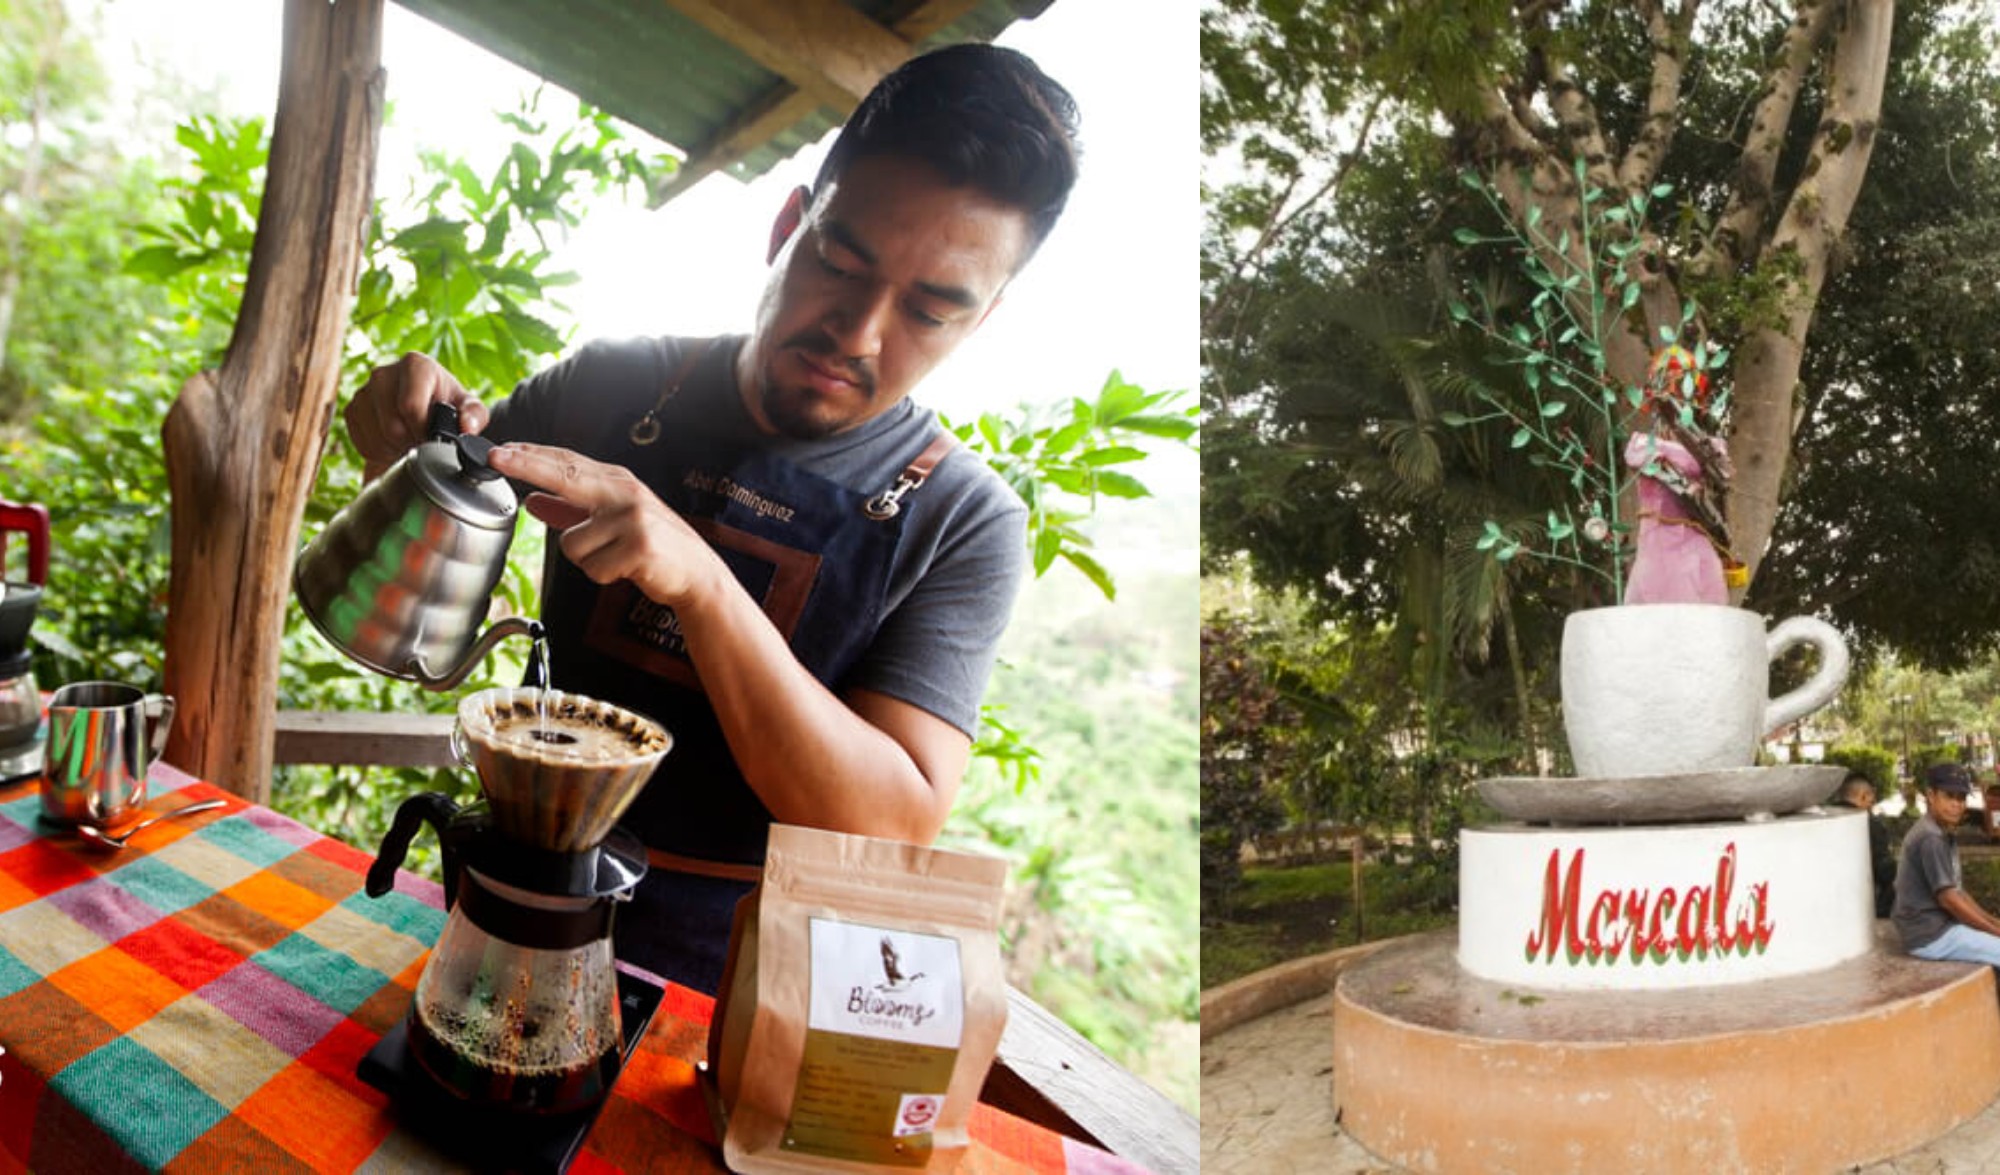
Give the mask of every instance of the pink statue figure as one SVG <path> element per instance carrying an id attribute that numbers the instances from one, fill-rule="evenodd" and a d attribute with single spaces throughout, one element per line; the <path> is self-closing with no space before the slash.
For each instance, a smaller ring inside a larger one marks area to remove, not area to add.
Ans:
<path id="1" fill-rule="evenodd" d="M 1728 603 L 1722 558 L 1691 497 L 1703 492 L 1702 466 L 1685 445 L 1638 431 L 1629 438 L 1624 455 L 1625 464 L 1638 471 L 1655 462 L 1656 474 L 1640 473 L 1638 488 L 1640 515 L 1635 554 L 1625 595 L 1626 603 Z"/>

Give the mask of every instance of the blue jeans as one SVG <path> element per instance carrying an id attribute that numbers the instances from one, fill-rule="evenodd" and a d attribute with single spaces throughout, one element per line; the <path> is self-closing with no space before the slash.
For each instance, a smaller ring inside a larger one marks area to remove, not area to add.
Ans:
<path id="1" fill-rule="evenodd" d="M 1938 938 L 1923 946 L 1909 951 L 1912 956 L 1931 961 L 1961 961 L 1981 963 L 2000 969 L 2000 937 L 1955 923 Z"/>

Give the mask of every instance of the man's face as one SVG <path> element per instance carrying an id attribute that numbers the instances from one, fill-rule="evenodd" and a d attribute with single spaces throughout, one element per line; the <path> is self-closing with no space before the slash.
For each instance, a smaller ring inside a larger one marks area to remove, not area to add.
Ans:
<path id="1" fill-rule="evenodd" d="M 929 164 L 886 155 L 856 160 L 834 184 L 817 194 L 794 229 L 781 218 L 773 267 L 738 374 L 751 413 L 766 430 L 808 440 L 852 428 L 897 404 L 982 321 L 1030 246 L 1027 214 L 969 187 L 951 187 Z"/>
<path id="2" fill-rule="evenodd" d="M 1929 811 L 1938 824 L 1944 827 L 1954 827 L 1961 822 L 1966 812 L 1967 804 L 1967 796 L 1932 789 L 1928 789 Z"/>

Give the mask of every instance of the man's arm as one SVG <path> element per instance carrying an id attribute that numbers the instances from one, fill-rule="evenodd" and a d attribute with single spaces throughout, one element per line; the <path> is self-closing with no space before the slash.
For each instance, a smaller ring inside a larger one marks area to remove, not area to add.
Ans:
<path id="1" fill-rule="evenodd" d="M 491 462 L 502 473 L 561 495 L 530 495 L 529 512 L 561 532 L 560 549 L 595 583 L 629 580 L 649 598 L 674 608 L 692 660 L 745 779 L 777 820 L 927 844 L 942 827 L 969 756 L 970 740 L 963 732 L 918 707 L 863 689 L 844 701 L 815 679 L 709 545 L 629 471 L 548 446 L 511 443 L 495 450 Z"/>
<path id="2" fill-rule="evenodd" d="M 1936 891 L 1935 896 L 1940 906 L 1958 922 L 1969 928 L 2000 936 L 2000 921 L 1985 912 L 1969 894 L 1957 887 L 1946 887 Z"/>

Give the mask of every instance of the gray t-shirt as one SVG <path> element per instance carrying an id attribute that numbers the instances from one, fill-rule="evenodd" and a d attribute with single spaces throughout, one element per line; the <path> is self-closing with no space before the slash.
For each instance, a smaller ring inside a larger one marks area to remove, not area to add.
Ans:
<path id="1" fill-rule="evenodd" d="M 1962 874 L 1956 846 L 1928 813 L 1913 826 L 1903 842 L 1895 886 L 1895 900 L 1891 916 L 1905 950 L 1915 950 L 1940 938 L 1957 921 L 1939 905 L 1935 894 L 1946 888 L 1962 888 Z"/>
<path id="2" fill-rule="evenodd" d="M 1026 506 L 978 456 L 959 446 L 938 464 L 922 487 L 902 499 L 903 529 L 889 571 L 883 626 L 860 660 L 835 687 L 871 689 L 913 704 L 976 737 L 979 703 L 1024 570 Z M 657 415 L 661 429 L 690 431 L 724 449 L 749 445 L 836 483 L 872 496 L 893 486 L 897 475 L 929 445 L 939 430 L 934 413 L 905 400 L 855 429 L 809 442 L 759 433 L 729 373 L 742 336 L 720 338 Z M 595 458 L 610 459 L 607 446 L 654 406 L 694 340 L 661 338 L 593 342 L 522 384 L 494 409 L 487 435 L 497 442 L 516 440 L 563 446 Z"/>

